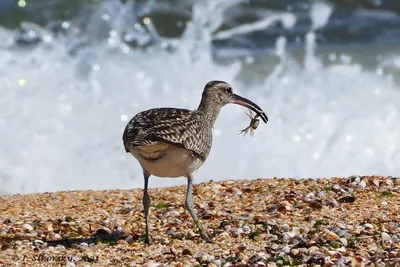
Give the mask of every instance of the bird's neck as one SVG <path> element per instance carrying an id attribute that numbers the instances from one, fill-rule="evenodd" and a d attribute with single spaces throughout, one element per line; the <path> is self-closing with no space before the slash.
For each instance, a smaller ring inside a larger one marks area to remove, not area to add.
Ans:
<path id="1" fill-rule="evenodd" d="M 201 115 L 205 117 L 205 120 L 210 128 L 212 128 L 217 118 L 222 107 L 219 105 L 217 105 L 211 101 L 208 101 L 203 97 L 201 101 L 197 110 Z"/>

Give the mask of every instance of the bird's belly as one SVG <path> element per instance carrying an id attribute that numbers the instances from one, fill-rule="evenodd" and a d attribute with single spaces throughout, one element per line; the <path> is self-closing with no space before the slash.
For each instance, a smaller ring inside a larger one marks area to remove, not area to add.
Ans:
<path id="1" fill-rule="evenodd" d="M 152 146 L 148 146 L 144 148 L 137 147 L 130 150 L 133 155 L 140 163 L 143 168 L 152 175 L 160 177 L 178 177 L 187 176 L 197 170 L 201 166 L 203 162 L 195 156 L 194 158 L 189 150 L 179 147 L 167 144 L 157 144 Z"/>

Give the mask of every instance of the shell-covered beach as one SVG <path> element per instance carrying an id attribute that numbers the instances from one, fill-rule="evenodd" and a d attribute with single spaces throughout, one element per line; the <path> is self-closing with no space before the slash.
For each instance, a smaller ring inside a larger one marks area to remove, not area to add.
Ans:
<path id="1" fill-rule="evenodd" d="M 267 179 L 208 182 L 194 185 L 194 197 L 195 209 L 214 242 L 210 244 L 202 241 L 193 225 L 191 217 L 184 209 L 185 187 L 151 188 L 151 229 L 154 245 L 148 246 L 143 242 L 144 224 L 142 202 L 142 189 L 95 191 L 68 191 L 36 194 L 0 196 L 0 266 L 88 266 L 312 266 L 400 266 L 400 179 L 391 177 L 371 176 L 353 176 L 346 178 L 305 179 Z"/>

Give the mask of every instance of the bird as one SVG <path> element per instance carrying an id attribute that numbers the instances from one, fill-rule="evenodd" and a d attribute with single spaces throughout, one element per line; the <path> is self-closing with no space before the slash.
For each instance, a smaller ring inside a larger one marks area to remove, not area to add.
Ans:
<path id="1" fill-rule="evenodd" d="M 260 107 L 252 101 L 233 93 L 232 87 L 228 82 L 214 80 L 207 83 L 204 88 L 199 106 L 196 110 L 191 110 L 179 108 L 155 108 L 139 112 L 128 122 L 123 133 L 123 143 L 126 153 L 130 153 L 141 165 L 144 178 L 144 189 L 142 201 L 144 210 L 145 228 L 144 241 L 151 246 L 153 242 L 150 234 L 149 211 L 151 201 L 148 191 L 148 182 L 150 176 L 175 178 L 180 177 L 187 177 L 185 207 L 191 216 L 197 228 L 202 239 L 207 242 L 213 242 L 200 222 L 193 208 L 192 193 L 193 182 L 196 171 L 200 168 L 207 158 L 210 152 L 212 144 L 212 129 L 222 107 L 231 103 L 246 107 L 252 110 L 267 124 L 269 118 Z"/>

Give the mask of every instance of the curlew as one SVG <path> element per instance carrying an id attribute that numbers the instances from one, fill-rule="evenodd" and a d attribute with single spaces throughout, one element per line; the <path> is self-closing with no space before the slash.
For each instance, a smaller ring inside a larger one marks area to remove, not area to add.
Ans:
<path id="1" fill-rule="evenodd" d="M 152 244 L 149 228 L 149 216 L 150 198 L 148 192 L 148 182 L 150 175 L 161 177 L 187 177 L 187 185 L 185 206 L 193 219 L 202 238 L 208 242 L 212 242 L 202 226 L 193 208 L 192 195 L 192 187 L 194 174 L 205 161 L 210 151 L 212 144 L 212 129 L 222 107 L 227 104 L 232 103 L 244 106 L 252 110 L 267 124 L 268 118 L 260 107 L 251 101 L 233 93 L 232 88 L 228 83 L 221 81 L 210 81 L 206 85 L 202 94 L 201 102 L 195 111 L 176 108 L 157 108 L 143 111 L 134 116 L 128 123 L 123 134 L 123 141 L 126 152 L 132 154 L 139 162 L 143 170 L 144 180 L 144 189 L 143 200 L 145 223 L 145 235 L 147 244 Z"/>

